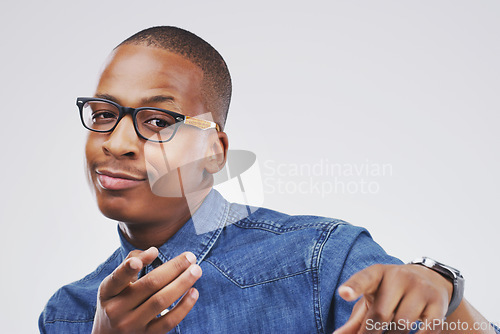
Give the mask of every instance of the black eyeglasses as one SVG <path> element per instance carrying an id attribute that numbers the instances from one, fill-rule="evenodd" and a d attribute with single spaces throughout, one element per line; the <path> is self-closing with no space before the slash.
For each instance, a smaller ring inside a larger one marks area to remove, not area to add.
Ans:
<path id="1" fill-rule="evenodd" d="M 91 131 L 103 133 L 112 132 L 116 127 L 119 121 L 127 114 L 131 114 L 133 119 L 134 128 L 138 136 L 143 139 L 161 143 L 170 141 L 174 136 L 180 124 L 185 124 L 193 126 L 203 130 L 214 129 L 220 131 L 219 125 L 214 122 L 184 115 L 164 109 L 148 107 L 134 108 L 124 107 L 114 102 L 105 99 L 89 97 L 78 97 L 76 103 L 79 109 L 81 121 L 84 127 Z"/>

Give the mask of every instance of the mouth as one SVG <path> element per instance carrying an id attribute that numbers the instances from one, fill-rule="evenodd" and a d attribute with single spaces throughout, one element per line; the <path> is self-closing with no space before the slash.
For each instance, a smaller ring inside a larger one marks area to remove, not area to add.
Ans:
<path id="1" fill-rule="evenodd" d="M 96 170 L 97 178 L 99 184 L 103 189 L 110 190 L 122 190 L 132 188 L 140 184 L 146 180 L 146 178 L 144 178 L 126 173 L 107 170 Z"/>

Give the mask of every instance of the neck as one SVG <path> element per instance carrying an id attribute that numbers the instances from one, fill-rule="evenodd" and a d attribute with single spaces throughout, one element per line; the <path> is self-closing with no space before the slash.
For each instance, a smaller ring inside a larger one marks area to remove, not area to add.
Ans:
<path id="1" fill-rule="evenodd" d="M 199 192 L 187 195 L 175 203 L 176 208 L 168 219 L 160 223 L 140 224 L 132 224 L 124 222 L 119 222 L 119 227 L 126 240 L 135 247 L 139 249 L 145 250 L 152 246 L 159 247 L 168 241 L 191 217 L 201 205 L 212 188 L 209 188 Z"/>

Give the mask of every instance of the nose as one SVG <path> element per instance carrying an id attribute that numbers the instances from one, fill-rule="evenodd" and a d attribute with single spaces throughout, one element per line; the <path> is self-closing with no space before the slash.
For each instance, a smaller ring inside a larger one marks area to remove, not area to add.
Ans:
<path id="1" fill-rule="evenodd" d="M 135 159 L 139 156 L 141 141 L 136 132 L 133 124 L 132 115 L 125 115 L 118 123 L 114 130 L 109 134 L 107 140 L 102 144 L 102 148 L 105 154 L 114 156 L 117 159 L 131 158 Z"/>

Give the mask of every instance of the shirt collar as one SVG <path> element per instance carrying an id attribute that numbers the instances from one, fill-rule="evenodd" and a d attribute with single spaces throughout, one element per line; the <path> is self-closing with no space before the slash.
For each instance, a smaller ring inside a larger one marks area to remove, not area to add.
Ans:
<path id="1" fill-rule="evenodd" d="M 230 205 L 222 196 L 219 192 L 212 188 L 199 207 L 185 224 L 164 244 L 158 248 L 159 252 L 159 258 L 163 263 L 186 251 L 192 252 L 197 258 L 197 262 L 200 263 L 212 247 L 220 235 L 227 219 Z M 121 245 L 121 250 L 124 257 L 130 252 L 136 248 L 127 241 L 118 227 Z"/>

